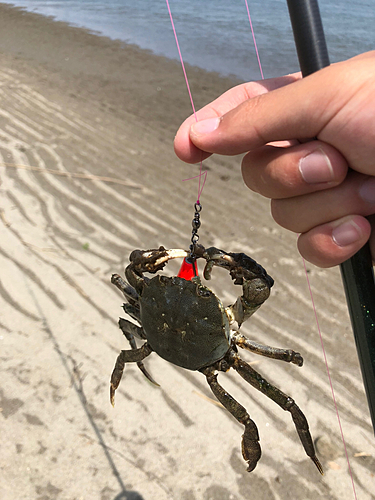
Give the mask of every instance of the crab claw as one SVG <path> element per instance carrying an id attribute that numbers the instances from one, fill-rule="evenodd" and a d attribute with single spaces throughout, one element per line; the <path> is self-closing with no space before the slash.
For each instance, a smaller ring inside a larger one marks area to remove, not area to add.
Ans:
<path id="1" fill-rule="evenodd" d="M 270 295 L 270 289 L 275 281 L 267 274 L 266 270 L 253 259 L 243 253 L 228 253 L 214 247 L 210 247 L 203 252 L 202 256 L 207 262 L 203 273 L 206 280 L 210 279 L 213 266 L 217 266 L 227 269 L 236 285 L 242 285 L 243 289 L 243 295 L 231 306 L 226 309 L 228 316 L 237 322 L 239 326 L 253 314 Z"/>
<path id="2" fill-rule="evenodd" d="M 180 249 L 174 249 L 166 250 L 163 246 L 158 249 L 153 249 L 145 251 L 139 250 L 134 250 L 131 254 L 129 258 L 135 269 L 139 270 L 141 272 L 145 272 L 143 271 L 154 273 L 162 269 L 167 262 L 172 259 L 179 258 L 183 258 L 188 256 L 188 252 L 184 250 Z"/>
<path id="3" fill-rule="evenodd" d="M 135 289 L 138 294 L 141 294 L 145 283 L 148 279 L 142 273 L 148 272 L 154 274 L 162 270 L 169 260 L 179 258 L 184 258 L 189 255 L 187 251 L 180 249 L 174 249 L 166 250 L 162 245 L 159 249 L 141 250 L 134 250 L 129 257 L 130 263 L 125 270 L 125 275 L 131 286 Z"/>
<path id="4" fill-rule="evenodd" d="M 228 259 L 229 256 L 225 252 L 214 247 L 210 247 L 204 251 L 203 256 L 207 262 L 204 269 L 203 275 L 206 280 L 210 280 L 211 276 L 212 270 L 215 265 L 220 267 L 229 268 L 231 267 L 231 263 Z"/>

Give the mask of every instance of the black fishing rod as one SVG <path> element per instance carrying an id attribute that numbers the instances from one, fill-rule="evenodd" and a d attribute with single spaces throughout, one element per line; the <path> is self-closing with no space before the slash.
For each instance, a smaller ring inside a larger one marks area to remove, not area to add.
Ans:
<path id="1" fill-rule="evenodd" d="M 340 265 L 341 273 L 360 365 L 374 430 L 375 433 L 375 281 L 369 244 L 368 243 L 352 257 Z M 288 7 L 300 66 L 303 78 L 325 67 L 330 65 L 327 47 L 325 39 L 321 17 L 317 0 L 287 0 Z"/>

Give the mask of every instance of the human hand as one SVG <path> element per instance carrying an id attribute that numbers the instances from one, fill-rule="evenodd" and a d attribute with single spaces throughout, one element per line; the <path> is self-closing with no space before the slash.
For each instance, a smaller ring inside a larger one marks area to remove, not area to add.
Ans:
<path id="1" fill-rule="evenodd" d="M 321 267 L 330 267 L 345 261 L 364 245 L 369 238 L 373 259 L 375 255 L 375 232 L 371 233 L 371 224 L 375 224 L 375 93 L 375 52 L 369 52 L 343 62 L 334 64 L 303 79 L 295 75 L 241 85 L 230 90 L 197 113 L 198 124 L 192 115 L 181 126 L 175 138 L 175 152 L 185 162 L 196 163 L 214 153 L 229 155 L 246 153 L 242 163 L 243 178 L 249 188 L 271 199 L 272 215 L 278 224 L 299 234 L 298 249 L 305 259 Z"/>

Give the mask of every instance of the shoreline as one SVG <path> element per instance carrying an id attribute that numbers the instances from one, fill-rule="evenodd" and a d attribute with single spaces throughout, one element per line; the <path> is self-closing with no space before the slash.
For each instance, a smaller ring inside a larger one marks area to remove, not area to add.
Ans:
<path id="1" fill-rule="evenodd" d="M 92 32 L 85 28 L 79 28 L 43 15 L 29 12 L 21 8 L 0 3 L 0 49 L 16 59 L 23 59 L 35 67 L 40 66 L 49 73 L 50 81 L 56 90 L 68 93 L 69 84 L 74 81 L 78 97 L 100 96 L 101 105 L 117 116 L 129 112 L 146 121 L 162 123 L 170 130 L 175 130 L 187 115 L 192 113 L 180 62 L 157 55 L 133 45 Z M 241 81 L 234 78 L 225 77 L 186 64 L 187 72 L 196 110 Z"/>
<path id="2" fill-rule="evenodd" d="M 109 404 L 109 378 L 120 350 L 129 348 L 117 325 L 124 299 L 109 281 L 113 272 L 123 275 L 131 250 L 160 247 L 179 248 L 189 247 L 196 190 L 194 183 L 181 180 L 195 176 L 199 167 L 181 163 L 172 152 L 175 129 L 191 111 L 180 64 L 43 17 L 0 4 L 0 343 L 3 373 L 0 384 L 0 418 L 3 424 L 0 494 L 1 500 L 87 500 L 247 500 L 256 494 L 258 500 L 302 500 L 319 497 L 331 500 L 351 500 L 350 478 L 315 325 L 305 277 L 296 248 L 295 236 L 275 225 L 269 213 L 269 202 L 245 188 L 240 171 L 240 158 L 213 157 L 204 162 L 209 173 L 202 197 L 200 243 L 228 251 L 247 253 L 267 269 L 276 281 L 270 298 L 240 330 L 255 342 L 300 351 L 305 361 L 303 368 L 241 352 L 265 377 L 296 400 L 306 414 L 326 475 L 321 479 L 300 444 L 291 417 L 233 373 L 220 374 L 220 382 L 249 412 L 259 429 L 263 455 L 254 473 L 248 474 L 239 449 L 243 427 L 216 405 L 201 373 L 183 370 L 152 354 L 144 362 L 161 387 L 151 387 L 135 365 L 129 364 L 117 393 L 115 410 Z M 372 500 L 375 455 L 370 445 L 373 434 L 338 269 L 321 270 L 309 265 L 308 269 L 346 438 L 346 444 L 361 500 Z M 196 108 L 225 91 L 234 82 L 189 66 L 188 74 Z M 210 286 L 226 305 L 234 302 L 242 292 L 225 271 L 217 269 Z M 170 275 L 177 274 L 179 263 L 173 261 L 162 271 Z"/>

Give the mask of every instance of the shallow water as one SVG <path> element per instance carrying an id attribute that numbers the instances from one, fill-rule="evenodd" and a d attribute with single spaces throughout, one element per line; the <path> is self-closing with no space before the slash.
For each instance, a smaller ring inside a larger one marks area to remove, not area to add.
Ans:
<path id="1" fill-rule="evenodd" d="M 217 71 L 224 75 L 232 74 L 245 80 L 259 78 L 260 73 L 255 52 L 244 0 L 227 1 L 223 0 L 169 0 L 184 60 L 205 69 Z M 135 44 L 171 58 L 177 59 L 178 55 L 165 0 L 118 0 L 106 1 L 102 0 L 58 1 L 21 0 L 12 3 L 32 11 L 96 31 L 112 38 Z M 332 62 L 342 60 L 375 47 L 375 36 L 373 28 L 375 19 L 375 9 L 371 0 L 321 0 L 320 5 L 330 56 Z M 265 78 L 296 71 L 298 64 L 287 8 L 286 0 L 249 0 L 249 6 Z"/>

